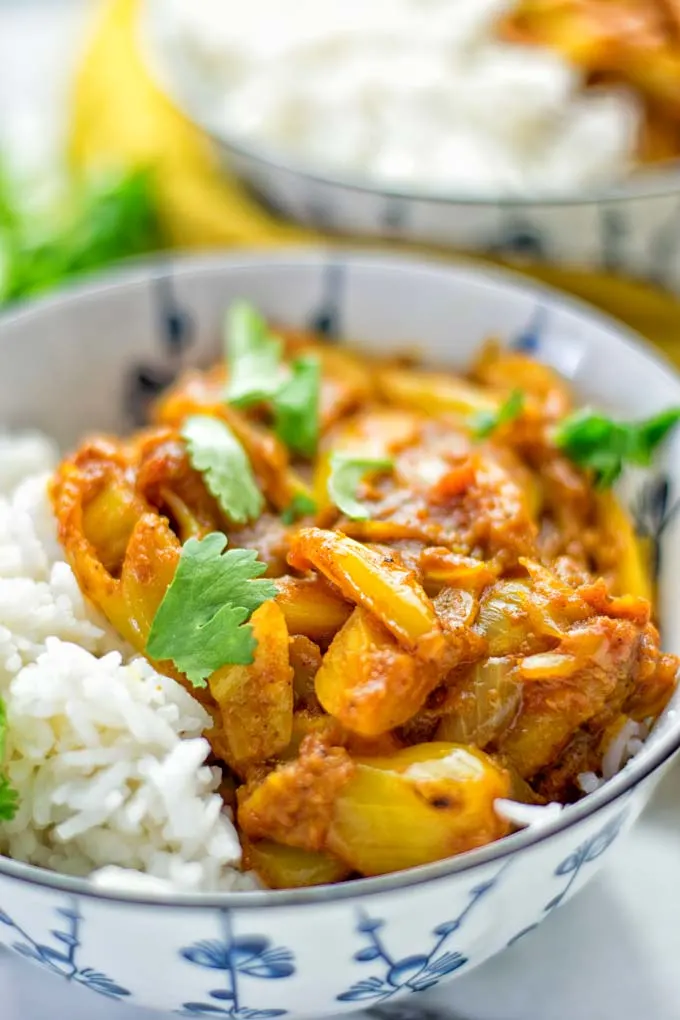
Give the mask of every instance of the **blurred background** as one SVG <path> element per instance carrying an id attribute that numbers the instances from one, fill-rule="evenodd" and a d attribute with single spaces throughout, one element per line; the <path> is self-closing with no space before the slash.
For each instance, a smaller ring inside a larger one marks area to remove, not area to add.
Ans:
<path id="1" fill-rule="evenodd" d="M 248 5 L 213 0 L 0 0 L 0 304 L 16 302 L 118 261 L 168 247 L 263 246 L 317 242 L 397 247 L 499 262 L 575 293 L 625 320 L 680 361 L 680 171 L 680 7 L 675 0 L 353 0 L 338 4 L 329 0 L 252 0 Z"/>

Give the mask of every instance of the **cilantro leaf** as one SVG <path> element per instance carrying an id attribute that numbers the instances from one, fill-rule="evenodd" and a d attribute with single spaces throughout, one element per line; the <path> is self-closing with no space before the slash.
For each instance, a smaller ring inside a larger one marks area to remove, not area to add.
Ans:
<path id="1" fill-rule="evenodd" d="M 266 564 L 259 561 L 255 550 L 233 549 L 226 551 L 227 537 L 216 531 L 201 540 L 189 539 L 183 547 L 175 575 L 155 615 L 146 649 L 150 657 L 159 660 L 170 660 L 197 687 L 205 687 L 207 678 L 217 669 L 227 664 L 251 664 L 256 643 L 247 621 L 255 610 L 266 601 L 275 597 L 277 590 L 272 581 L 258 578 L 266 571 Z"/>
<path id="2" fill-rule="evenodd" d="M 337 453 L 332 455 L 330 463 L 330 473 L 327 485 L 328 494 L 335 505 L 348 517 L 353 520 L 365 520 L 369 518 L 368 508 L 356 499 L 357 488 L 367 474 L 389 471 L 393 468 L 393 461 L 388 458 L 360 458 L 347 454 Z"/>
<path id="3" fill-rule="evenodd" d="M 475 438 L 481 439 L 486 438 L 503 425 L 508 424 L 520 416 L 524 408 L 525 398 L 523 392 L 519 390 L 514 390 L 503 404 L 495 411 L 480 411 L 472 417 L 470 425 Z"/>
<path id="4" fill-rule="evenodd" d="M 313 356 L 304 356 L 292 361 L 290 377 L 280 388 L 274 399 L 274 425 L 276 434 L 291 450 L 304 456 L 312 456 L 316 449 L 319 432 L 319 414 L 321 370 L 318 358 Z"/>
<path id="5" fill-rule="evenodd" d="M 317 505 L 315 501 L 304 493 L 296 493 L 290 504 L 282 513 L 282 519 L 283 523 L 289 525 L 301 518 L 315 513 L 317 509 Z"/>
<path id="6" fill-rule="evenodd" d="M 645 421 L 628 423 L 614 421 L 604 415 L 585 409 L 576 412 L 563 420 L 554 432 L 554 442 L 574 463 L 594 473 L 596 485 L 600 488 L 610 487 L 620 476 L 626 464 L 649 466 L 658 446 L 680 420 L 680 408 L 667 410 Z"/>
<path id="7" fill-rule="evenodd" d="M 238 525 L 258 517 L 262 511 L 264 503 L 248 458 L 242 446 L 226 424 L 217 418 L 205 415 L 196 415 L 188 417 L 182 426 L 181 434 L 186 443 L 192 467 L 203 474 L 206 485 L 228 518 Z"/>
<path id="8" fill-rule="evenodd" d="M 270 335 L 266 321 L 249 303 L 241 301 L 233 305 L 228 312 L 226 326 L 226 356 L 230 374 L 226 390 L 227 402 L 243 407 L 269 400 L 275 396 L 280 387 L 282 379 L 282 344 L 280 340 Z"/>
<path id="9" fill-rule="evenodd" d="M 5 774 L 0 770 L 0 821 L 10 821 L 15 817 L 19 804 L 19 797 L 17 792 L 12 786 Z M 3 763 L 6 749 L 7 715 L 4 701 L 0 697 L 0 767 Z"/>

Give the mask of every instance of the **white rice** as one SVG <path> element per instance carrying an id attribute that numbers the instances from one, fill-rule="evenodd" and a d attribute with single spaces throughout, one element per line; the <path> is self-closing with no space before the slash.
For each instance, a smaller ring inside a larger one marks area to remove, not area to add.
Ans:
<path id="1" fill-rule="evenodd" d="M 218 793 L 220 772 L 205 765 L 210 746 L 201 735 L 210 720 L 204 710 L 177 682 L 156 673 L 150 665 L 124 645 L 85 600 L 57 542 L 55 524 L 45 487 L 56 453 L 49 442 L 33 435 L 12 439 L 0 436 L 0 695 L 6 703 L 8 721 L 6 771 L 21 800 L 15 820 L 0 824 L 0 851 L 12 858 L 69 874 L 93 877 L 98 886 L 127 888 L 205 890 L 253 888 L 254 880 L 237 869 L 241 853 L 236 831 Z"/>
<path id="2" fill-rule="evenodd" d="M 499 816 L 518 828 L 537 828 L 550 824 L 558 818 L 564 808 L 562 804 L 555 802 L 543 805 L 528 804 L 507 799 L 496 799 L 494 803 L 494 809 Z"/>
<path id="3" fill-rule="evenodd" d="M 216 0 L 150 0 L 147 6 L 153 35 L 171 75 L 195 97 L 200 96 L 201 116 L 223 133 L 247 144 L 269 147 L 312 167 L 373 179 L 380 186 L 426 188 L 489 198 L 547 195 L 602 186 L 626 177 L 633 162 L 642 110 L 631 91 L 613 87 L 583 90 L 583 72 L 555 51 L 507 43 L 498 38 L 498 21 L 513 5 L 511 0 L 251 0 L 246 5 Z"/>

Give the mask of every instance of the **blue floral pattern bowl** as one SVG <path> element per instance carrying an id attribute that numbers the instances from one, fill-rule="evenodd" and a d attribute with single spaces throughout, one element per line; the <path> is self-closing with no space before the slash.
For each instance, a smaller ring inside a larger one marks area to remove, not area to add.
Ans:
<path id="1" fill-rule="evenodd" d="M 400 874 L 311 890 L 168 896 L 96 890 L 87 883 L 0 858 L 0 942 L 49 971 L 102 996 L 190 1016 L 251 1020 L 332 1014 L 381 1005 L 419 993 L 463 973 L 527 934 L 589 880 L 636 819 L 680 744 L 680 694 L 676 696 L 642 751 L 614 780 L 549 822 L 472 853 Z M 156 262 L 6 314 L 0 321 L 2 426 L 41 428 L 67 445 L 91 429 L 124 429 L 143 419 L 150 400 L 186 366 L 217 358 L 222 311 L 236 296 L 251 299 L 273 320 L 321 330 L 332 344 L 348 336 L 387 351 L 419 345 L 425 359 L 464 367 L 484 337 L 492 334 L 547 361 L 570 379 L 584 399 L 635 417 L 680 401 L 680 382 L 660 360 L 615 323 L 548 290 L 517 282 L 511 275 L 402 259 L 313 252 Z M 680 478 L 680 439 L 675 439 L 655 473 L 626 479 L 627 497 L 640 527 L 656 544 L 661 618 L 667 648 L 680 651 L 680 604 L 676 589 L 680 543 L 674 499 Z"/>

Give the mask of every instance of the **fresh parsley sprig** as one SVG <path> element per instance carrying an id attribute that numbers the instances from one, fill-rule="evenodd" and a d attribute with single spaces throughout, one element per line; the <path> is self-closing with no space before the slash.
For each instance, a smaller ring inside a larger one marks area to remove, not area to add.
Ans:
<path id="1" fill-rule="evenodd" d="M 192 466 L 203 475 L 206 485 L 228 518 L 236 524 L 244 524 L 259 517 L 264 507 L 264 499 L 258 487 L 248 456 L 239 441 L 226 424 L 217 418 L 205 415 L 194 415 L 186 419 L 180 432 L 185 441 Z"/>
<path id="2" fill-rule="evenodd" d="M 473 415 L 470 422 L 470 426 L 474 437 L 478 439 L 488 438 L 500 427 L 517 419 L 523 413 L 525 402 L 525 394 L 520 390 L 514 390 L 500 407 L 494 411 L 480 411 Z"/>
<path id="3" fill-rule="evenodd" d="M 272 580 L 260 579 L 267 565 L 258 560 L 256 551 L 244 549 L 227 549 L 227 537 L 216 531 L 201 539 L 189 539 L 183 546 L 175 575 L 155 615 L 146 648 L 150 657 L 158 661 L 171 660 L 195 687 L 205 687 L 207 679 L 214 671 L 227 664 L 252 664 L 256 643 L 248 620 L 259 606 L 276 595 L 277 590 Z"/>
<path id="4" fill-rule="evenodd" d="M 595 483 L 600 489 L 610 487 L 620 476 L 626 464 L 648 466 L 660 444 L 680 420 L 680 408 L 673 408 L 641 422 L 617 422 L 599 413 L 586 409 L 579 410 L 566 418 L 557 426 L 553 438 L 555 445 L 579 466 L 593 472 Z"/>
<path id="5" fill-rule="evenodd" d="M 290 450 L 305 457 L 312 457 L 317 447 L 320 424 L 319 420 L 321 371 L 319 359 L 311 354 L 293 360 L 289 366 L 283 361 L 283 343 L 271 334 L 268 325 L 261 315 L 247 302 L 237 302 L 228 312 L 226 321 L 225 350 L 230 375 L 225 394 L 226 400 L 239 408 L 266 403 L 272 412 L 275 433 Z"/>
<path id="6" fill-rule="evenodd" d="M 8 778 L 2 770 L 6 750 L 7 718 L 5 702 L 0 697 L 0 821 L 10 821 L 15 817 L 19 804 L 19 797 L 17 792 L 12 786 Z"/>
<path id="7" fill-rule="evenodd" d="M 335 453 L 330 458 L 330 472 L 327 484 L 327 491 L 333 503 L 351 520 L 366 520 L 370 517 L 369 509 L 356 498 L 357 490 L 362 481 L 369 475 L 392 470 L 394 465 L 390 458 L 380 458 L 356 457 L 349 454 Z"/>

